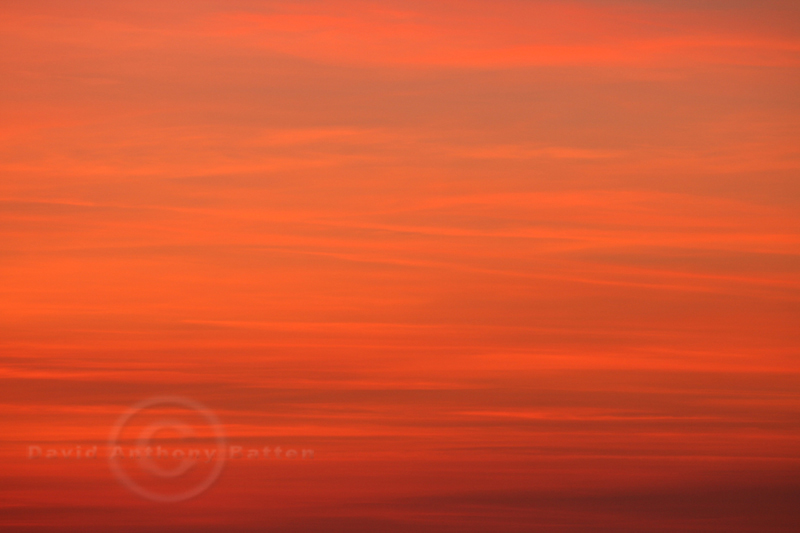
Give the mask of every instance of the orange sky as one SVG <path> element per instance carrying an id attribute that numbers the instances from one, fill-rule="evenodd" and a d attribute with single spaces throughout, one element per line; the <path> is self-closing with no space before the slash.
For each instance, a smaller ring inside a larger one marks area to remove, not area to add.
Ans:
<path id="1" fill-rule="evenodd" d="M 0 347 L 0 528 L 10 531 L 223 531 L 794 532 L 800 529 L 800 98 L 800 7 L 796 2 L 735 0 L 436 1 L 4 0 L 0 5 Z M 196 499 L 166 506 L 139 500 L 113 479 L 107 464 L 27 460 L 27 446 L 104 443 L 116 417 L 142 399 L 167 394 L 200 400 L 219 416 L 231 441 L 314 448 L 315 460 L 298 464 L 230 462 L 220 482 Z"/>

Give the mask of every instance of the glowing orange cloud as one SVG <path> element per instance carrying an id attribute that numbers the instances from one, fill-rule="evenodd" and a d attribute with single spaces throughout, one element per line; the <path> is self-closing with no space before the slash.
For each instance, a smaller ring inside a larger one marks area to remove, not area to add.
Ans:
<path id="1" fill-rule="evenodd" d="M 797 530 L 800 276 L 799 8 L 794 2 L 614 0 L 578 1 L 86 1 L 14 0 L 0 6 L 0 74 L 0 333 L 0 528 L 33 531 L 491 531 L 784 533 Z M 162 507 L 138 499 L 115 480 L 106 464 L 27 458 L 28 445 L 57 449 L 103 445 L 120 413 L 143 399 L 166 395 L 188 397 L 209 405 L 236 446 L 313 448 L 313 463 L 232 462 L 216 484 L 196 499 Z"/>

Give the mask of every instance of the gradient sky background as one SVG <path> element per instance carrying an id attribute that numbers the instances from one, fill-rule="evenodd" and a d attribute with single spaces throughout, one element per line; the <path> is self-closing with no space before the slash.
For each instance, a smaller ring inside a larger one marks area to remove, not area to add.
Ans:
<path id="1" fill-rule="evenodd" d="M 7 531 L 542 532 L 797 532 L 800 520 L 800 3 L 766 0 L 394 1 L 118 0 L 1 0 L 0 5 L 0 332 L 0 528 Z M 313 462 L 230 463 L 219 483 L 196 499 L 168 506 L 140 500 L 115 481 L 105 463 L 27 460 L 27 446 L 104 443 L 113 422 L 131 404 L 159 394 L 184 395 L 208 405 L 223 421 L 231 441 L 314 448 Z"/>

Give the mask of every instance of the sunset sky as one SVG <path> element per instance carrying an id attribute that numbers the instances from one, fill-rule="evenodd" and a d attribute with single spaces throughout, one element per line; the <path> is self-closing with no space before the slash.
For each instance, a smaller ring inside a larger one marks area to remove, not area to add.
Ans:
<path id="1" fill-rule="evenodd" d="M 363 0 L 0 0 L 0 530 L 12 532 L 295 532 L 795 533 L 800 530 L 800 3 L 793 0 Z M 315 450 L 314 460 L 229 460 L 219 481 L 195 498 L 175 504 L 145 501 L 118 482 L 105 460 L 28 459 L 29 447 L 105 446 L 115 420 L 138 401 L 176 395 L 205 405 L 218 417 L 231 444 Z"/>

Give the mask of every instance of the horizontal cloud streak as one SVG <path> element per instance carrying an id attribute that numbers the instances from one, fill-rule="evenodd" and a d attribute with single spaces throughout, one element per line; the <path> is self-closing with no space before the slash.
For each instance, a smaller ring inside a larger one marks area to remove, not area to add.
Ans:
<path id="1" fill-rule="evenodd" d="M 0 139 L 0 421 L 0 527 L 37 531 L 434 531 L 795 532 L 800 386 L 800 239 L 798 9 L 792 2 L 716 1 L 307 1 L 108 2 L 4 1 Z M 196 399 L 214 410 L 235 446 L 314 448 L 313 463 L 231 462 L 222 479 L 198 499 L 159 509 L 137 500 L 115 481 L 105 464 L 26 459 L 27 446 L 103 446 L 116 419 L 137 401 L 166 394 Z"/>

